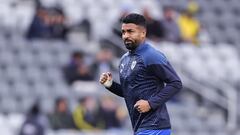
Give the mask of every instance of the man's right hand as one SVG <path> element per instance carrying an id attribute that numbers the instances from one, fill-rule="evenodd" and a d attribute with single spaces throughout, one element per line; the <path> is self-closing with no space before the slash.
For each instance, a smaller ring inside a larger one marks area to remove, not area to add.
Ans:
<path id="1" fill-rule="evenodd" d="M 108 88 L 111 87 L 113 79 L 112 78 L 112 74 L 109 72 L 105 73 L 102 73 L 100 77 L 99 82 L 103 85 Z"/>

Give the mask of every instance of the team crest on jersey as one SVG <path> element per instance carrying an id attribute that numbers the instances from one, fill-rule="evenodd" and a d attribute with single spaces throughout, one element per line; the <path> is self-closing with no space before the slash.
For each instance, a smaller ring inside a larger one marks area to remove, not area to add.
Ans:
<path id="1" fill-rule="evenodd" d="M 136 60 L 134 60 L 131 65 L 131 69 L 133 70 L 136 65 L 137 61 L 136 63 Z"/>
<path id="2" fill-rule="evenodd" d="M 120 67 L 120 73 L 122 73 L 124 66 L 124 64 L 121 64 Z"/>

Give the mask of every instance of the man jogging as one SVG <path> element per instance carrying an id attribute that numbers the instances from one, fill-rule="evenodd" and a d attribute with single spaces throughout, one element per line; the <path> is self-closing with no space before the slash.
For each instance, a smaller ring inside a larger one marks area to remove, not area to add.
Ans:
<path id="1" fill-rule="evenodd" d="M 146 22 L 145 18 L 141 15 L 132 13 L 126 16 L 122 21 L 122 38 L 126 47 L 129 51 L 124 55 L 122 56 L 119 67 L 120 84 L 113 81 L 112 76 L 110 72 L 104 73 L 100 76 L 99 82 L 103 85 L 110 91 L 115 94 L 124 98 L 128 109 L 133 129 L 135 135 L 171 135 L 171 126 L 169 117 L 165 103 L 179 91 L 181 90 L 182 84 L 180 79 L 166 58 L 163 54 L 152 47 L 145 41 L 146 37 Z"/>

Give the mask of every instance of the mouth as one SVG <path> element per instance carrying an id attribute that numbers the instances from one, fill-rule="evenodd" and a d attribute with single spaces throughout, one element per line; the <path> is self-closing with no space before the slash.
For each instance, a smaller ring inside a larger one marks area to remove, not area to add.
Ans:
<path id="1" fill-rule="evenodd" d="M 124 43 L 127 44 L 132 44 L 134 42 L 130 40 L 125 40 Z"/>

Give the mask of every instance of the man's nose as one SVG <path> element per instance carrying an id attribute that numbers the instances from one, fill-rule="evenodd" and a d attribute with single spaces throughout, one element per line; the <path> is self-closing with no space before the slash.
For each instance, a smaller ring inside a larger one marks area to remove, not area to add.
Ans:
<path id="1" fill-rule="evenodd" d="M 129 38 L 129 34 L 125 33 L 123 35 L 122 33 L 122 38 L 125 39 Z"/>

